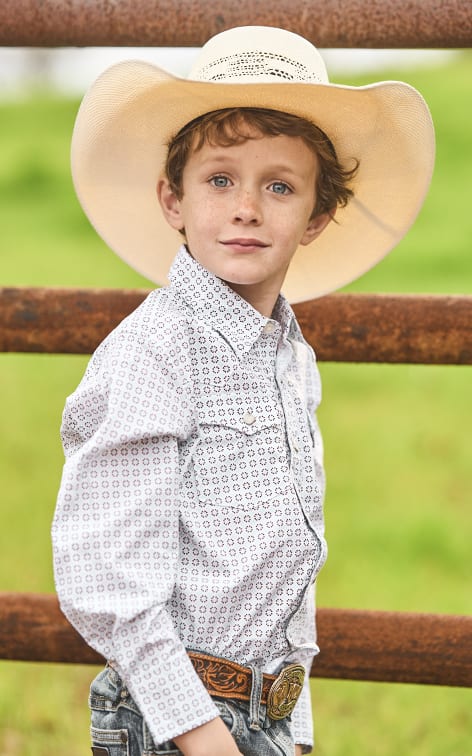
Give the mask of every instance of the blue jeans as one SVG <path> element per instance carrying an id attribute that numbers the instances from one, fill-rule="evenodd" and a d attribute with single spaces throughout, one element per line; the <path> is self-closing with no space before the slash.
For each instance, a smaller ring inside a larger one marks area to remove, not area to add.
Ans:
<path id="1" fill-rule="evenodd" d="M 115 670 L 108 666 L 92 682 L 90 693 L 92 752 L 95 756 L 137 756 L 182 755 L 172 741 L 156 745 L 153 740 L 145 721 L 123 682 Z M 266 706 L 260 704 L 262 676 L 259 670 L 254 669 L 251 698 L 248 702 L 213 698 L 221 717 L 231 732 L 243 756 L 294 756 L 294 744 L 288 719 L 273 721 L 266 716 Z"/>

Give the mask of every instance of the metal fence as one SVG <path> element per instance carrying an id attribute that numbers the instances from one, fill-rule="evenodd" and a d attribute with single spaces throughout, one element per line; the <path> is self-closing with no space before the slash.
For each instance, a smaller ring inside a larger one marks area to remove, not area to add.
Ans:
<path id="1" fill-rule="evenodd" d="M 472 3 L 468 0 L 273 0 L 269 3 L 246 0 L 223 0 L 207 4 L 202 0 L 122 0 L 113 4 L 102 0 L 4 0 L 0 5 L 0 46 L 199 46 L 215 33 L 239 24 L 278 25 L 302 34 L 321 47 L 455 48 L 472 46 Z M 319 359 L 333 361 L 472 365 L 472 297 L 435 296 L 335 295 L 299 304 L 294 308 L 307 340 L 315 347 Z M 319 638 L 323 651 L 312 670 L 313 676 L 472 687 L 472 617 L 445 615 L 318 608 L 317 615 Z M 90 353 L 105 335 L 145 298 L 145 291 L 73 290 L 11 288 L 0 290 L 0 352 Z M 101 657 L 87 646 L 61 613 L 55 596 L 27 593 L 0 593 L 0 659 L 97 664 Z"/>

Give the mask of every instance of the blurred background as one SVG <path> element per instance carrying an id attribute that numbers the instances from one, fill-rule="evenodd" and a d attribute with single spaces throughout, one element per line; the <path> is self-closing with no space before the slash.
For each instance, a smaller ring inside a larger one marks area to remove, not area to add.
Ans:
<path id="1" fill-rule="evenodd" d="M 325 441 L 328 490 L 325 507 L 330 556 L 318 582 L 318 604 L 324 606 L 468 614 L 471 610 L 472 457 L 470 440 L 472 372 L 471 368 L 332 364 L 321 364 L 325 397 L 319 415 Z M 197 51 L 140 49 L 0 50 L 0 286 L 151 287 L 109 251 L 91 229 L 76 200 L 69 175 L 70 136 L 81 95 L 102 69 L 117 60 L 134 57 L 154 61 L 180 75 L 186 75 Z M 470 181 L 472 173 L 472 56 L 470 51 L 325 51 L 332 82 L 362 84 L 385 79 L 403 79 L 420 90 L 431 108 L 437 136 L 437 162 L 431 190 L 414 227 L 400 245 L 378 266 L 346 290 L 350 291 L 472 294 L 472 223 Z M 54 591 L 49 530 L 63 463 L 59 429 L 65 397 L 76 388 L 88 360 L 82 356 L 0 354 L 0 514 L 0 591 Z M 472 753 L 472 698 L 469 690 L 391 684 L 317 680 L 312 681 L 318 756 L 404 756 L 466 756 Z M 0 753 L 4 756 L 48 756 L 65 752 L 70 756 L 89 754 L 87 695 L 93 668 L 0 662 Z"/>
<path id="2" fill-rule="evenodd" d="M 198 48 L 147 48 L 139 47 L 111 48 L 59 48 L 55 49 L 39 48 L 0 48 L 0 97 L 16 97 L 37 87 L 52 89 L 67 95 L 74 94 L 81 96 L 94 79 L 108 66 L 125 59 L 139 59 L 154 63 L 180 76 L 187 75 L 198 52 Z M 321 50 L 332 79 L 337 74 L 351 74 L 386 69 L 392 64 L 397 70 L 414 67 L 426 67 L 450 60 L 459 54 L 452 50 L 407 50 L 332 49 Z"/>

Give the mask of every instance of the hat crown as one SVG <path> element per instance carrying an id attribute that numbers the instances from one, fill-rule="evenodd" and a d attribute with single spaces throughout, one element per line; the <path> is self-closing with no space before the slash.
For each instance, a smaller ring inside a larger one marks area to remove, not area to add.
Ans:
<path id="1" fill-rule="evenodd" d="M 204 46 L 189 75 L 189 79 L 197 81 L 235 83 L 299 82 L 321 84 L 328 84 L 328 76 L 324 62 L 316 47 L 299 35 L 285 30 L 271 27 L 251 26 L 234 28 L 223 32 L 210 39 Z"/>

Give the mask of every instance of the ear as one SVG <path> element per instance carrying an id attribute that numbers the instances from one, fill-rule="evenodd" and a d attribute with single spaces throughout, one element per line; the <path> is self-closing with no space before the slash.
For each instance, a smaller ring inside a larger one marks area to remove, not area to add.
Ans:
<path id="1" fill-rule="evenodd" d="M 310 220 L 300 242 L 301 245 L 306 246 L 319 236 L 333 218 L 336 212 L 336 208 L 333 209 L 325 213 L 319 214 Z"/>
<path id="2" fill-rule="evenodd" d="M 184 226 L 181 207 L 181 203 L 171 188 L 167 178 L 162 178 L 158 182 L 156 188 L 158 200 L 165 218 L 171 227 L 180 231 Z"/>

